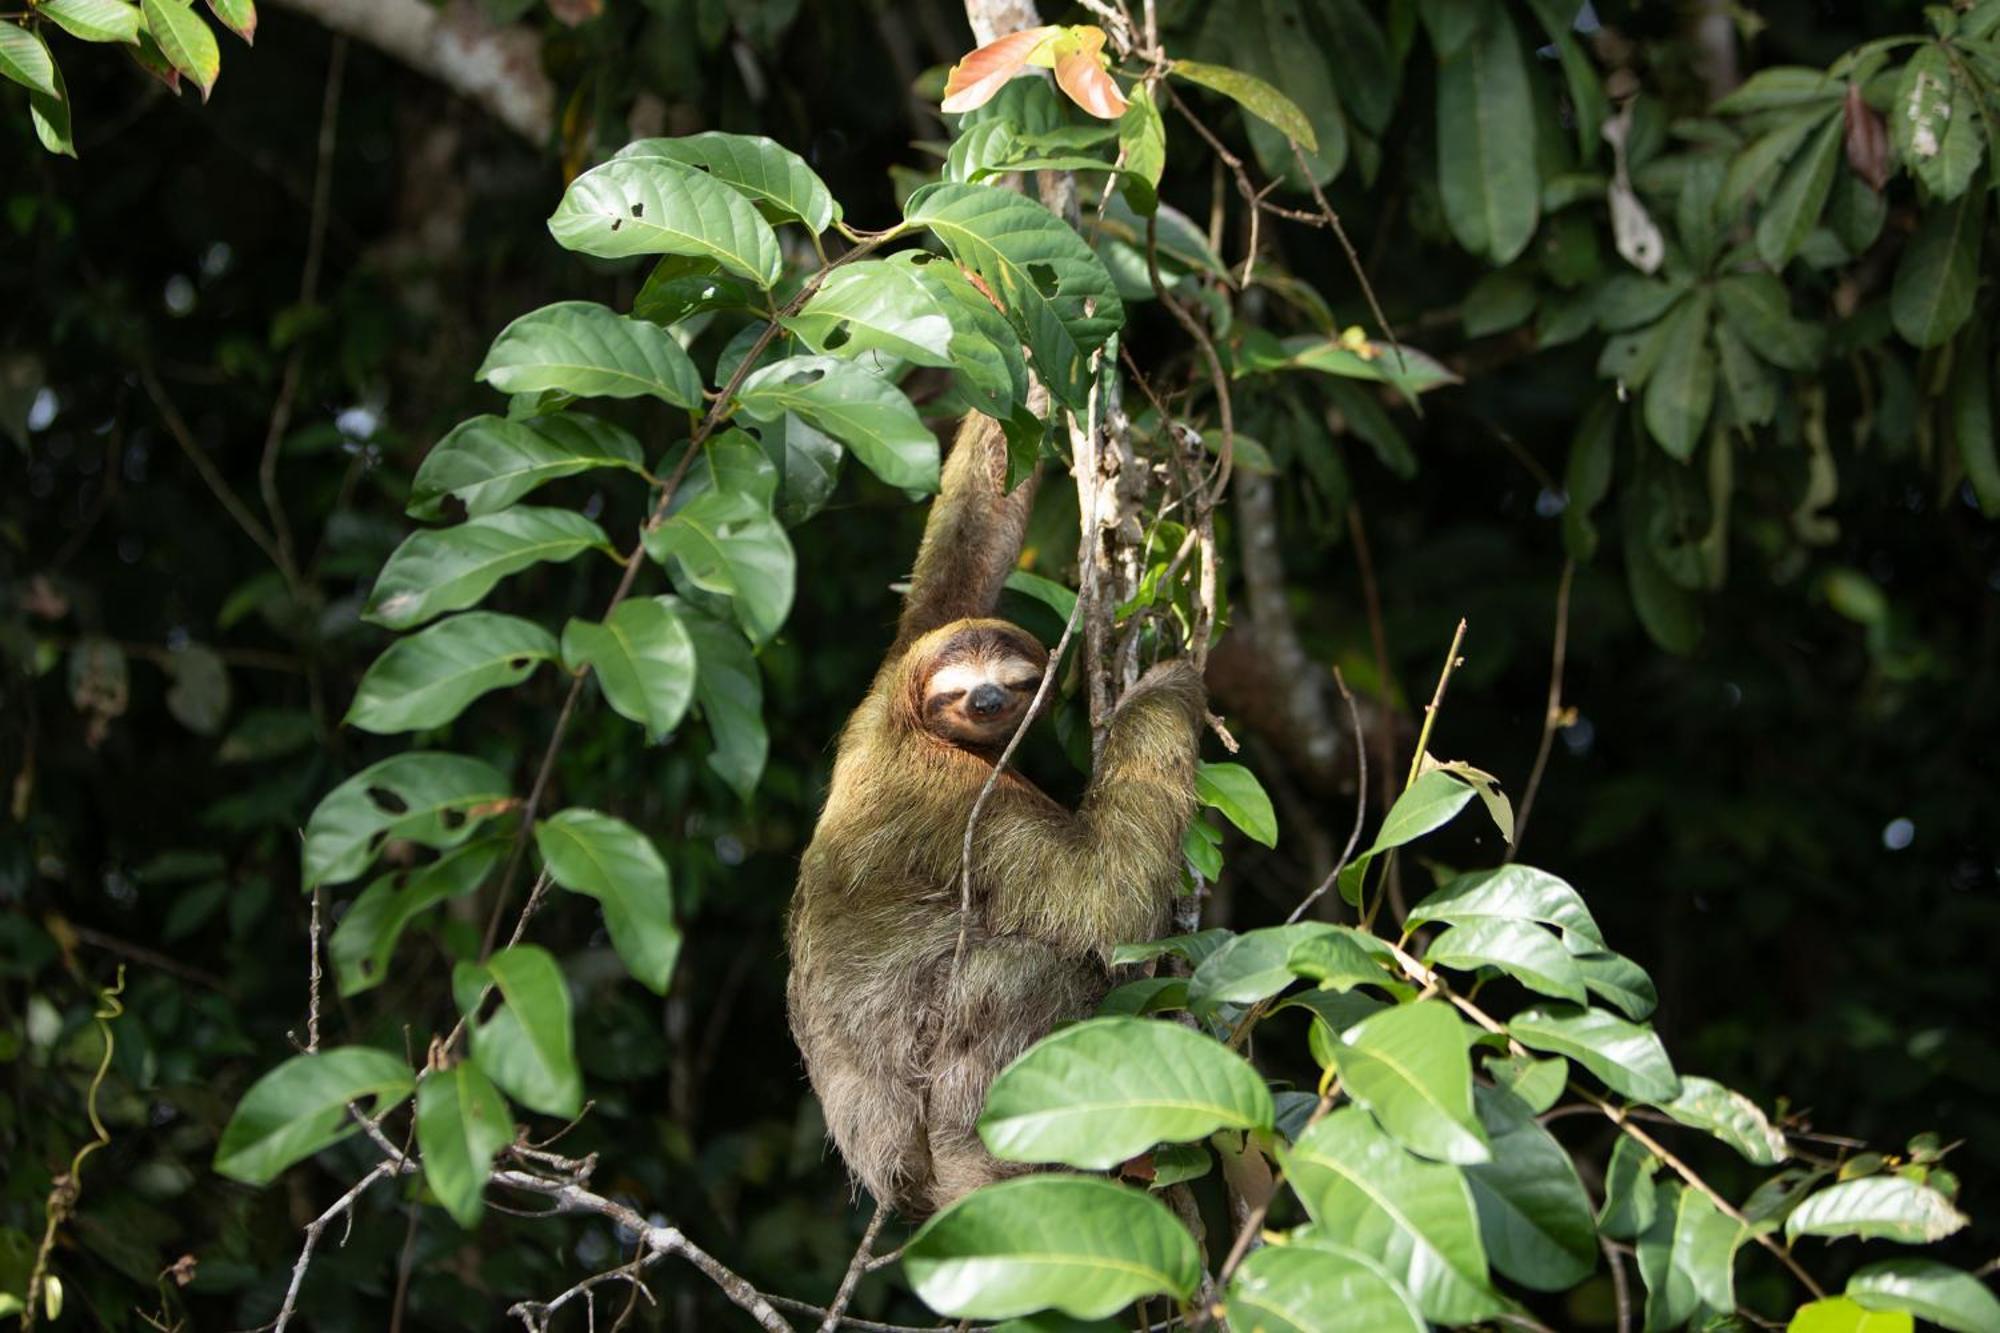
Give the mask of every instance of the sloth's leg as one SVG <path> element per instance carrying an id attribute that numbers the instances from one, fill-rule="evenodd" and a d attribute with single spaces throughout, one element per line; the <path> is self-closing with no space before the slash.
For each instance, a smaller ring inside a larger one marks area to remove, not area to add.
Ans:
<path id="1" fill-rule="evenodd" d="M 851 1172 L 878 1202 L 910 1217 L 925 1214 L 932 1170 L 925 1125 L 923 1089 L 889 1077 L 857 1060 L 815 1057 L 810 1078 L 820 1100 L 828 1130 Z"/>

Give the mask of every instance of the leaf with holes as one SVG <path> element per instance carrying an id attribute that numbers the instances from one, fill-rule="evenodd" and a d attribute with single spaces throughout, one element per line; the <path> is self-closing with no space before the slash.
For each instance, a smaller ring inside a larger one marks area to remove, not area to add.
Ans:
<path id="1" fill-rule="evenodd" d="M 613 160 L 663 158 L 702 171 L 748 198 L 764 216 L 774 221 L 798 220 L 816 233 L 824 231 L 842 212 L 825 184 L 800 156 L 766 137 L 710 131 L 674 138 L 648 138 L 634 141 L 618 151 Z"/>
<path id="2" fill-rule="evenodd" d="M 462 1013 L 471 1018 L 480 1009 L 480 999 L 489 985 L 499 990 L 503 1004 L 472 1028 L 471 1051 L 480 1069 L 518 1103 L 544 1114 L 572 1120 L 582 1108 L 582 1083 L 573 1048 L 571 1001 L 562 971 L 551 954 L 533 945 L 517 945 L 492 954 L 484 964 L 460 962 L 453 971 L 453 992 Z"/>
<path id="3" fill-rule="evenodd" d="M 713 743 L 706 763 L 746 802 L 760 781 L 768 751 L 768 737 L 762 716 L 762 679 L 752 647 L 737 627 L 691 608 L 683 608 L 682 622 L 696 649 L 695 695 Z"/>
<path id="4" fill-rule="evenodd" d="M 213 33 L 202 19 L 192 11 L 190 0 L 141 0 L 141 9 L 149 32 L 172 67 L 195 83 L 206 102 L 220 73 L 220 51 Z"/>
<path id="5" fill-rule="evenodd" d="M 774 231 L 744 194 L 705 172 L 662 157 L 615 158 L 574 179 L 548 224 L 554 238 L 567 249 L 607 259 L 653 254 L 673 254 L 709 258 L 769 291 L 782 271 L 782 257 Z"/>
<path id="6" fill-rule="evenodd" d="M 1785 1137 L 1750 1099 L 1710 1079 L 1683 1075 L 1680 1094 L 1671 1101 L 1658 1104 L 1676 1121 L 1704 1131 L 1738 1151 L 1745 1159 L 1758 1166 L 1773 1166 L 1785 1161 L 1789 1154 Z"/>
<path id="7" fill-rule="evenodd" d="M 996 1320 L 1051 1308 L 1085 1320 L 1109 1315 L 1144 1297 L 1162 1294 L 1184 1302 L 1193 1294 L 1202 1273 L 1195 1241 L 1163 1204 L 1146 1194 L 1105 1180 L 1072 1176 L 1032 1176 L 988 1185 L 962 1198 L 925 1223 L 904 1247 L 902 1264 L 913 1290 L 932 1310 L 953 1317 Z"/>
<path id="8" fill-rule="evenodd" d="M 1380 1262 L 1360 1250 L 1317 1239 L 1310 1230 L 1296 1234 L 1291 1244 L 1267 1244 L 1246 1256 L 1226 1292 L 1231 1325 L 1266 1333 L 1338 1333 L 1342 1330 L 1367 1329 L 1374 1333 L 1424 1333 L 1428 1326 L 1411 1296 Z"/>
<path id="9" fill-rule="evenodd" d="M 79 40 L 101 43 L 137 43 L 144 18 L 139 8 L 125 0 L 40 0 L 36 12 Z"/>
<path id="10" fill-rule="evenodd" d="M 513 1141 L 515 1128 L 504 1098 L 474 1062 L 463 1062 L 431 1073 L 417 1089 L 415 1116 L 417 1139 L 427 1185 L 462 1228 L 475 1228 L 483 1213 L 483 1193 L 495 1156 Z"/>
<path id="11" fill-rule="evenodd" d="M 654 992 L 664 995 L 680 950 L 681 933 L 674 919 L 670 877 L 667 866 L 651 842 L 626 823 L 596 811 L 572 807 L 536 824 L 536 845 L 553 880 L 565 889 L 595 898 L 600 902 L 612 943 L 632 975 Z"/>
<path id="12" fill-rule="evenodd" d="M 639 442 L 625 429 L 582 413 L 559 412 L 520 421 L 493 415 L 478 415 L 454 427 L 425 457 L 415 477 L 407 510 L 412 517 L 433 520 L 443 515 L 447 497 L 456 497 L 470 517 L 501 511 L 546 482 L 594 469 L 610 467 L 636 472 L 643 470 Z"/>
<path id="13" fill-rule="evenodd" d="M 592 548 L 613 555 L 608 538 L 597 524 L 569 510 L 519 505 L 499 513 L 472 519 L 452 528 L 415 532 L 395 550 L 378 576 L 363 619 L 397 630 L 412 628 L 442 613 L 477 605 L 502 578 L 542 562 L 565 562 Z"/>
<path id="14" fill-rule="evenodd" d="M 347 1137 L 361 1127 L 347 1112 L 349 1102 L 372 1103 L 371 1110 L 385 1110 L 409 1095 L 414 1079 L 403 1059 L 373 1048 L 352 1046 L 293 1056 L 257 1080 L 238 1103 L 218 1141 L 213 1166 L 218 1173 L 251 1185 L 267 1185 L 288 1167 Z"/>
<path id="15" fill-rule="evenodd" d="M 941 240 L 957 262 L 977 275 L 1031 348 L 1037 372 L 1058 400 L 1078 409 L 1085 405 L 1091 380 L 1087 357 L 1124 324 L 1124 311 L 1109 274 L 1085 240 L 1036 201 L 995 187 L 944 183 L 927 187 L 912 195 L 905 213 L 908 223 L 928 228 Z"/>
<path id="16" fill-rule="evenodd" d="M 775 634 L 789 612 L 794 594 L 797 561 L 788 538 L 769 510 L 750 495 L 712 490 L 675 512 L 657 527 L 648 527 L 643 534 L 645 550 L 655 562 L 673 568 L 692 586 L 730 598 L 739 623 L 754 643 L 762 643 Z"/>
<path id="17" fill-rule="evenodd" d="M 1371 846 L 1339 873 L 1338 884 L 1343 899 L 1358 906 L 1369 869 L 1377 857 L 1392 849 L 1407 844 L 1450 822 L 1475 796 L 1473 787 L 1443 771 L 1433 770 L 1423 774 L 1392 804 Z"/>
<path id="18" fill-rule="evenodd" d="M 563 301 L 543 307 L 513 320 L 494 341 L 475 377 L 510 395 L 554 390 L 582 397 L 655 397 L 672 405 L 693 409 L 701 403 L 703 390 L 699 372 L 670 333 L 651 322 L 620 315 L 601 304 L 585 301 Z"/>
<path id="19" fill-rule="evenodd" d="M 1001 1160 L 1058 1163 L 1086 1169 L 1108 1169 L 1160 1143 L 1195 1141 L 1221 1129 L 1269 1129 L 1274 1112 L 1265 1082 L 1242 1058 L 1211 1037 L 1176 1024 L 1131 1017 L 1103 1017 L 1068 1026 L 1042 1039 L 1000 1072 L 992 1084 L 977 1130 L 989 1150 Z"/>
<path id="20" fill-rule="evenodd" d="M 398 639 L 367 669 L 343 722 L 377 734 L 392 734 L 445 725 L 459 715 L 473 700 L 490 691 L 520 683 L 542 662 L 556 657 L 557 642 L 546 630 L 522 618 L 494 613 L 470 612 L 441 621 L 414 635 Z"/>
<path id="21" fill-rule="evenodd" d="M 1387 1131 L 1404 1146 L 1424 1157 L 1462 1164 L 1490 1161 L 1491 1149 L 1473 1109 L 1471 1064 L 1467 1051 L 1467 1030 L 1444 1001 L 1426 1000 L 1397 1006 L 1367 1019 L 1344 1034 L 1334 1056 L 1344 1089 L 1357 1104 L 1367 1107 Z"/>
<path id="22" fill-rule="evenodd" d="M 678 726 L 694 696 L 695 648 L 671 598 L 657 597 L 624 600 L 602 624 L 573 618 L 563 631 L 562 656 L 565 667 L 572 672 L 591 667 L 607 701 L 618 714 L 640 724 L 654 743 L 661 741 Z"/>
<path id="23" fill-rule="evenodd" d="M 1680 1083 L 1661 1043 L 1649 1025 L 1631 1023 L 1601 1010 L 1565 1004 L 1535 1006 L 1515 1016 L 1508 1026 L 1509 1033 L 1529 1048 L 1566 1056 L 1582 1065 L 1615 1091 L 1633 1099 L 1658 1103 L 1672 1100 L 1680 1092 Z"/>
<path id="24" fill-rule="evenodd" d="M 954 331 L 952 320 L 912 265 L 876 260 L 849 264 L 833 270 L 810 300 L 783 324 L 815 351 L 848 359 L 875 350 L 915 365 L 941 367 L 953 364 L 949 350 Z"/>
<path id="25" fill-rule="evenodd" d="M 340 995 L 346 997 L 362 993 L 387 980 L 389 964 L 404 930 L 414 919 L 438 903 L 470 893 L 479 887 L 497 864 L 508 843 L 502 839 L 480 839 L 449 852 L 427 865 L 394 871 L 373 881 L 347 908 L 329 938 L 328 949 Z"/>
<path id="26" fill-rule="evenodd" d="M 857 365 L 828 356 L 797 356 L 778 361 L 751 374 L 739 389 L 738 401 L 746 416 L 766 422 L 791 412 L 843 443 L 874 473 L 890 486 L 935 491 L 939 483 L 938 443 L 901 390 Z"/>
<path id="27" fill-rule="evenodd" d="M 383 841 L 402 839 L 440 850 L 465 842 L 487 820 L 512 809 L 516 803 L 502 774 L 486 762 L 459 755 L 435 752 L 409 752 L 386 759 L 361 771 L 329 792 L 310 815 L 303 835 L 302 889 L 351 880 L 367 868 Z"/>

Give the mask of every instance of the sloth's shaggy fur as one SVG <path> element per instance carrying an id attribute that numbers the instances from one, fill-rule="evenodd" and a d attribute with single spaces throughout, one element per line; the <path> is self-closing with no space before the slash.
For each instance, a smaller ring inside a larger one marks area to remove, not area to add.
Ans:
<path id="1" fill-rule="evenodd" d="M 879 1202 L 913 1218 L 930 1214 L 977 1186 L 1022 1170 L 987 1154 L 974 1128 L 993 1075 L 1060 1021 L 1087 1016 L 1110 984 L 1108 958 L 1116 943 L 1152 939 L 1163 929 L 1178 880 L 1182 838 L 1195 807 L 1194 768 L 1205 695 L 1198 673 L 1183 661 L 1156 666 L 1121 702 L 1081 808 L 1072 813 L 1009 770 L 983 808 L 973 847 L 973 907 L 965 953 L 955 972 L 962 843 L 968 815 L 1000 748 L 955 742 L 926 724 L 927 683 L 943 664 L 996 652 L 1042 664 L 1045 652 L 1025 630 L 988 617 L 1018 553 L 1033 483 L 1004 495 L 1005 447 L 995 422 L 974 415 L 962 427 L 927 526 L 897 638 L 865 699 L 843 730 L 828 800 L 802 864 L 788 925 L 790 1021 L 833 1138 L 852 1172 Z"/>

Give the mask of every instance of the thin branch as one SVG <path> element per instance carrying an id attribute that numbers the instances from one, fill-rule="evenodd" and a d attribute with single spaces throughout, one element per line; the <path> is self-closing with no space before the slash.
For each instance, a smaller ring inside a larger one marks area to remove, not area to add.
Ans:
<path id="1" fill-rule="evenodd" d="M 840 1318 L 840 1328 L 862 1330 L 866 1333 L 964 1333 L 969 1327 L 964 1324 L 943 1324 L 927 1326 L 910 1326 L 879 1322 L 844 1314 Z M 775 1307 L 810 1316 L 823 1316 L 829 1313 L 826 1309 L 798 1299 L 771 1294 L 768 1299 Z M 982 1333 L 990 1325 L 979 1325 L 971 1333 Z"/>
<path id="2" fill-rule="evenodd" d="M 1337 665 L 1332 671 L 1340 694 L 1347 708 L 1355 742 L 1357 768 L 1355 817 L 1345 847 L 1321 883 L 1297 905 L 1287 919 L 1287 925 L 1299 921 L 1310 907 L 1333 887 L 1340 873 L 1351 859 L 1366 819 L 1367 749 L 1355 698 Z"/>
<path id="3" fill-rule="evenodd" d="M 842 1321 L 842 1317 L 863 1274 L 868 1271 L 872 1249 L 886 1219 L 887 1210 L 878 1202 L 833 1300 L 819 1329 L 819 1333 L 835 1333 Z"/>
<path id="4" fill-rule="evenodd" d="M 1422 773 L 1422 765 L 1437 716 L 1443 704 L 1450 680 L 1457 667 L 1463 663 L 1460 651 L 1467 628 L 1467 621 L 1462 617 L 1458 623 L 1431 701 L 1426 705 L 1424 721 L 1421 727 L 1405 786 L 1406 792 Z"/>
<path id="5" fill-rule="evenodd" d="M 1613 1281 L 1617 1322 L 1617 1333 L 1631 1333 L 1633 1309 L 1628 1277 L 1624 1269 L 1623 1258 L 1619 1247 L 1607 1237 L 1600 1237 L 1600 1241 Z"/>
<path id="6" fill-rule="evenodd" d="M 159 412 L 169 435 L 187 458 L 203 482 L 244 533 L 283 571 L 288 568 L 285 555 L 270 532 L 254 515 L 198 444 L 164 388 L 148 358 L 142 358 L 137 367 L 141 384 Z"/>
<path id="7" fill-rule="evenodd" d="M 358 1201 L 377 1181 L 398 1175 L 414 1173 L 418 1168 L 413 1159 L 398 1156 L 378 1163 L 325 1210 L 306 1226 L 302 1246 L 277 1318 L 251 1333 L 284 1333 L 295 1313 L 298 1296 L 313 1254 L 327 1227 L 348 1214 Z"/>
<path id="8" fill-rule="evenodd" d="M 1575 559 L 1566 559 L 1558 585 L 1550 677 L 1545 715 L 1537 753 L 1517 810 L 1513 842 L 1505 859 L 1511 862 L 1519 851 L 1552 748 L 1555 735 L 1563 727 L 1565 715 L 1562 699 L 1569 622 L 1570 598 L 1575 569 Z"/>

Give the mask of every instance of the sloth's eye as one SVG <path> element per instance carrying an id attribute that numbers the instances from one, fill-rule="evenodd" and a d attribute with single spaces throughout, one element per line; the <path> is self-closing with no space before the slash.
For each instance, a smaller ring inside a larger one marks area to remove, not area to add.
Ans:
<path id="1" fill-rule="evenodd" d="M 1006 688 L 1016 692 L 1031 692 L 1038 687 L 1040 680 L 1039 676 L 1007 683 Z"/>
<path id="2" fill-rule="evenodd" d="M 966 692 L 962 690 L 935 693 L 929 697 L 928 706 L 934 708 L 944 707 L 956 702 L 964 697 Z"/>

